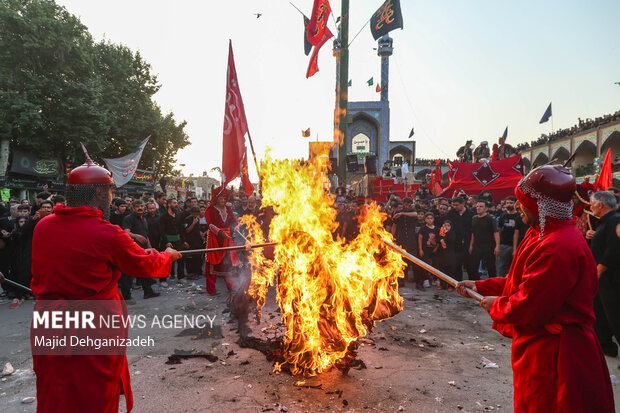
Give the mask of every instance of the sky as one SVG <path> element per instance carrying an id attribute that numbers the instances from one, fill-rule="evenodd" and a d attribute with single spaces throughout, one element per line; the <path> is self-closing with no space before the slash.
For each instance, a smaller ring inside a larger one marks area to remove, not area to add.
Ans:
<path id="1" fill-rule="evenodd" d="M 575 126 L 578 118 L 592 118 L 620 110 L 620 66 L 620 3 L 616 0 L 562 0 L 509 2 L 493 0 L 446 0 L 438 1 L 400 0 L 405 28 L 392 31 L 394 53 L 390 60 L 390 140 L 405 140 L 413 126 L 418 158 L 452 158 L 465 140 L 495 142 L 508 125 L 508 143 L 515 144 L 533 140 L 552 130 L 552 122 L 538 123 L 550 101 L 553 105 L 553 129 Z M 319 72 L 309 79 L 304 78 L 309 58 L 303 54 L 303 16 L 286 0 L 173 1 L 169 0 L 56 0 L 85 24 L 96 41 L 104 39 L 130 47 L 150 63 L 162 89 L 153 97 L 165 113 L 173 112 L 178 121 L 186 120 L 191 145 L 177 153 L 178 164 L 185 175 L 199 175 L 221 164 L 221 156 L 228 40 L 233 42 L 237 73 L 256 154 L 260 160 L 269 146 L 274 158 L 307 158 L 309 140 L 332 140 L 336 73 L 331 41 L 319 51 Z M 381 5 L 383 0 L 351 0 L 349 39 L 360 33 L 350 46 L 349 101 L 379 100 L 379 93 L 365 83 L 367 79 L 380 80 L 380 62 L 367 20 Z M 292 0 L 309 17 L 314 0 Z M 341 2 L 332 0 L 333 15 L 340 16 Z M 311 138 L 303 138 L 300 131 L 311 127 Z M 336 34 L 334 20 L 330 18 L 329 29 Z M 250 176 L 256 181 L 255 167 L 250 165 Z"/>

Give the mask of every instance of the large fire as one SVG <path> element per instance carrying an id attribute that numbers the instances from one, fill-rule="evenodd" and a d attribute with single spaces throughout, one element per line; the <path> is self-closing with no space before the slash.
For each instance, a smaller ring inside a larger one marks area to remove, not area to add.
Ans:
<path id="1" fill-rule="evenodd" d="M 292 374 L 316 375 L 333 366 L 343 368 L 354 358 L 358 338 L 367 334 L 375 321 L 389 318 L 402 310 L 402 298 L 398 293 L 398 277 L 402 277 L 405 264 L 399 254 L 387 248 L 380 238 L 393 239 L 381 224 L 386 217 L 375 203 L 362 207 L 359 236 L 348 244 L 334 237 L 336 211 L 332 207 L 334 197 L 323 190 L 324 176 L 319 156 L 309 163 L 286 160 L 274 160 L 267 156 L 261 167 L 263 190 L 263 207 L 273 207 L 276 214 L 270 225 L 269 239 L 278 243 L 273 261 L 265 260 L 258 250 L 252 252 L 252 276 L 249 292 L 258 302 L 259 307 L 263 307 L 268 287 L 277 279 L 277 299 L 286 329 L 284 340 L 283 357 Z M 260 231 L 254 226 L 251 236 L 254 242 L 262 242 Z"/>

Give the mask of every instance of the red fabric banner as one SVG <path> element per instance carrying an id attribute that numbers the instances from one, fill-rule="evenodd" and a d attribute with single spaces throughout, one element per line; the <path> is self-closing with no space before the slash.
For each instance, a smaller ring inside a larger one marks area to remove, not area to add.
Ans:
<path id="1" fill-rule="evenodd" d="M 611 156 L 611 148 L 609 148 L 607 152 L 599 174 L 594 184 L 594 191 L 606 190 L 613 185 L 612 173 Z"/>
<path id="2" fill-rule="evenodd" d="M 446 197 L 452 197 L 455 192 L 459 192 L 462 187 L 467 195 L 479 195 L 481 191 L 488 190 L 492 193 L 494 200 L 499 200 L 514 194 L 514 188 L 523 176 L 523 165 L 520 155 L 516 155 L 509 158 L 496 161 L 476 163 L 449 162 L 450 170 L 449 174 L 450 184 L 441 196 Z"/>
<path id="3" fill-rule="evenodd" d="M 312 76 L 319 71 L 318 64 L 318 54 L 320 49 L 333 35 L 329 29 L 326 29 L 323 37 L 319 44 L 315 46 L 312 54 L 310 60 L 306 75 L 306 79 Z"/>
<path id="4" fill-rule="evenodd" d="M 223 133 L 223 154 L 222 161 L 223 187 L 237 177 L 241 176 L 241 180 L 245 190 L 246 194 L 251 195 L 254 190 L 253 186 L 250 182 L 248 174 L 247 157 L 247 151 L 245 145 L 245 135 L 248 131 L 246 116 L 238 82 L 234 61 L 232 42 L 229 42 L 229 50 L 226 93 L 225 111 Z"/>
<path id="5" fill-rule="evenodd" d="M 327 23 L 329 15 L 331 12 L 331 8 L 328 0 L 315 0 L 314 3 L 311 17 L 307 27 L 307 38 L 308 42 L 315 46 L 323 42 L 323 37 L 327 30 Z"/>

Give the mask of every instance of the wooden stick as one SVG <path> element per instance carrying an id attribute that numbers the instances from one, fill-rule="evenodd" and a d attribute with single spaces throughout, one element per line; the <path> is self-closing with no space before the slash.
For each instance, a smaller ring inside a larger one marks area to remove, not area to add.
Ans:
<path id="1" fill-rule="evenodd" d="M 250 244 L 237 246 L 227 247 L 212 248 L 204 249 L 197 249 L 193 250 L 179 251 L 182 255 L 188 255 L 204 253 L 214 252 L 243 250 L 277 245 L 277 242 L 268 242 L 270 243 L 254 244 Z"/>
<path id="2" fill-rule="evenodd" d="M 12 286 L 23 290 L 33 295 L 34 295 L 33 291 L 29 288 L 13 281 L 6 278 L 5 278 L 3 282 L 1 283 L 5 283 Z"/>
<path id="3" fill-rule="evenodd" d="M 384 243 L 394 250 L 398 252 L 404 257 L 426 270 L 435 276 L 446 282 L 455 288 L 458 282 L 456 280 L 407 252 L 394 244 L 382 238 L 381 239 Z M 475 299 L 480 302 L 484 297 L 478 293 L 468 288 L 466 290 L 470 297 Z"/>

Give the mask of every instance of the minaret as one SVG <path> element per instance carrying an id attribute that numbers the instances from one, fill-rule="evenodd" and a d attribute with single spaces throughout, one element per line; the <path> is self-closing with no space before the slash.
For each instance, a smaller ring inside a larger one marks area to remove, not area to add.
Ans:
<path id="1" fill-rule="evenodd" d="M 388 101 L 389 75 L 389 56 L 391 56 L 393 52 L 393 39 L 387 35 L 385 35 L 379 39 L 377 52 L 380 57 L 381 55 L 381 101 Z"/>

